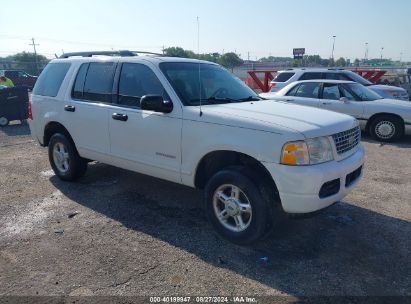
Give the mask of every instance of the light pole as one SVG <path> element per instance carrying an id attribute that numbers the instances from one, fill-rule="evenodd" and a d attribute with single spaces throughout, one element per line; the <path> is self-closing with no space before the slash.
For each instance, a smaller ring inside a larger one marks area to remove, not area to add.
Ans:
<path id="1" fill-rule="evenodd" d="M 334 54 L 335 44 L 335 40 L 336 36 L 335 35 L 331 36 L 333 37 L 333 42 L 332 53 L 331 57 L 334 64 Z"/>
<path id="2" fill-rule="evenodd" d="M 365 45 L 365 52 L 364 61 L 368 59 L 368 42 L 366 42 Z"/>
<path id="3" fill-rule="evenodd" d="M 383 54 L 384 47 L 381 47 L 381 55 L 380 58 L 382 63 L 382 61 L 383 56 L 382 58 Z"/>

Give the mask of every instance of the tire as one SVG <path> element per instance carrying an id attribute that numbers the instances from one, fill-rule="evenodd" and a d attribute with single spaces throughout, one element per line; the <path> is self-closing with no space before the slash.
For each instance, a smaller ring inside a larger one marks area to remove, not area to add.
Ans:
<path id="1" fill-rule="evenodd" d="M 384 142 L 393 142 L 398 140 L 403 137 L 404 131 L 404 125 L 403 121 L 399 118 L 394 116 L 387 115 L 383 115 L 374 119 L 370 125 L 370 133 L 372 137 L 376 140 Z"/>
<path id="2" fill-rule="evenodd" d="M 87 162 L 82 158 L 79 155 L 72 140 L 67 138 L 66 135 L 59 133 L 55 133 L 50 139 L 48 147 L 49 160 L 52 168 L 55 173 L 61 180 L 68 181 L 73 181 L 83 176 L 87 169 Z"/>
<path id="3" fill-rule="evenodd" d="M 244 245 L 250 244 L 262 238 L 270 226 L 271 216 L 271 212 L 267 200 L 264 199 L 260 190 L 244 172 L 244 170 L 234 169 L 224 169 L 216 174 L 210 179 L 205 188 L 205 211 L 210 222 L 219 235 L 235 244 Z M 217 214 L 221 214 L 221 219 L 218 218 Z M 237 204 L 240 202 L 241 206 Z"/>
<path id="4" fill-rule="evenodd" d="M 4 127 L 8 125 L 9 123 L 9 121 L 6 117 L 2 116 L 4 117 L 0 117 L 0 127 Z"/>

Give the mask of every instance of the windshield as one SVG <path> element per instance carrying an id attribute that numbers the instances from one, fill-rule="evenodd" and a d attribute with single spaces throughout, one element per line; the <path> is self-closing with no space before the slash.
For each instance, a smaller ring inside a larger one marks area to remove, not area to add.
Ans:
<path id="1" fill-rule="evenodd" d="M 359 75 L 357 73 L 349 71 L 345 71 L 345 72 L 349 78 L 353 81 L 361 84 L 365 86 L 373 85 L 372 84 L 372 83 Z"/>
<path id="2" fill-rule="evenodd" d="M 348 83 L 344 84 L 343 83 L 343 87 L 357 96 L 359 100 L 364 101 L 371 101 L 380 99 L 384 99 L 382 97 L 373 91 L 367 88 L 360 84 L 356 83 Z"/>
<path id="3" fill-rule="evenodd" d="M 200 105 L 200 97 L 202 105 L 221 103 L 241 102 L 246 101 L 260 100 L 257 94 L 243 83 L 240 79 L 236 78 L 225 69 L 217 65 L 202 63 L 180 63 L 175 62 L 171 63 L 161 63 L 160 68 L 167 78 L 182 101 L 185 106 L 195 106 Z"/>

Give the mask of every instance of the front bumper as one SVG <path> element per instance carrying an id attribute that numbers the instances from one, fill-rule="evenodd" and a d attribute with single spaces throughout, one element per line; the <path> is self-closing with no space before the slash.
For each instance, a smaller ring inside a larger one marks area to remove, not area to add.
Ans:
<path id="1" fill-rule="evenodd" d="M 283 210 L 288 213 L 307 213 L 316 211 L 326 207 L 340 200 L 350 193 L 351 191 L 362 178 L 362 173 L 346 187 L 346 181 L 347 175 L 354 172 L 364 164 L 364 151 L 361 144 L 359 148 L 352 156 L 340 161 L 333 161 L 317 165 L 305 166 L 289 166 L 273 163 L 263 163 L 272 176 L 277 186 L 282 204 Z M 322 186 L 326 183 L 337 179 L 340 181 L 339 192 L 321 199 L 319 194 Z"/>

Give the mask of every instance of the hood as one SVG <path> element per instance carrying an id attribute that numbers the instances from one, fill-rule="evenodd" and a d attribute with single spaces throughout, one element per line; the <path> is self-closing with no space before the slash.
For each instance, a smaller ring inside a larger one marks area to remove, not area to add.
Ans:
<path id="1" fill-rule="evenodd" d="M 411 102 L 409 101 L 402 100 L 398 99 L 390 99 L 384 98 L 382 99 L 378 99 L 373 102 L 375 102 L 379 104 L 383 104 L 388 106 L 392 106 L 394 108 L 399 108 L 403 110 L 405 109 L 406 110 L 411 111 Z"/>
<path id="2" fill-rule="evenodd" d="M 406 90 L 402 88 L 394 86 L 384 85 L 371 85 L 367 87 L 374 90 L 379 90 L 389 91 L 387 90 L 391 91 L 406 92 Z"/>
<path id="3" fill-rule="evenodd" d="M 211 123 L 215 123 L 270 132 L 277 133 L 297 132 L 308 138 L 331 135 L 340 132 L 348 130 L 358 125 L 356 119 L 347 115 L 329 111 L 282 102 L 278 102 L 266 100 L 260 101 L 213 105 L 207 105 L 202 107 L 203 115 L 203 119 Z"/>

